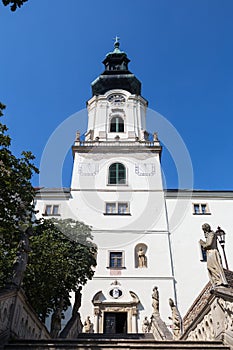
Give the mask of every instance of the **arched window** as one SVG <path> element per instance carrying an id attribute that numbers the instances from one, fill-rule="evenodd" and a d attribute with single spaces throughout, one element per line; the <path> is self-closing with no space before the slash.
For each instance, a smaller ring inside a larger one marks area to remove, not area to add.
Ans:
<path id="1" fill-rule="evenodd" d="M 121 116 L 116 116 L 111 119 L 110 128 L 110 132 L 124 132 L 124 122 L 123 118 L 119 117 Z"/>
<path id="2" fill-rule="evenodd" d="M 124 165 L 120 163 L 113 163 L 109 168 L 109 174 L 108 183 L 111 184 L 126 184 L 126 170 Z"/>

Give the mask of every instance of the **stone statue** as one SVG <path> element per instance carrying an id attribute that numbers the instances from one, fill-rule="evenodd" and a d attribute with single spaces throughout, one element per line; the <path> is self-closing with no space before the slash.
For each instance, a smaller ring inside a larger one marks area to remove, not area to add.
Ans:
<path id="1" fill-rule="evenodd" d="M 13 271 L 12 278 L 9 284 L 15 288 L 20 288 L 23 278 L 24 272 L 25 272 L 28 260 L 28 253 L 30 252 L 29 241 L 29 237 L 31 234 L 31 228 L 27 228 L 26 230 L 22 230 L 22 231 L 19 243 L 17 249 L 16 257 L 13 264 Z"/>
<path id="2" fill-rule="evenodd" d="M 80 131 L 78 131 L 77 130 L 76 135 L 75 141 L 79 142 L 80 140 Z"/>
<path id="3" fill-rule="evenodd" d="M 172 320 L 172 329 L 174 337 L 174 339 L 179 339 L 181 332 L 181 318 L 178 310 L 175 304 L 174 305 L 174 301 L 170 298 L 169 300 L 169 304 L 171 308 L 172 314 L 172 316 L 168 318 Z"/>
<path id="4" fill-rule="evenodd" d="M 211 229 L 210 225 L 206 223 L 202 225 L 202 227 L 206 240 L 206 241 L 201 240 L 199 241 L 202 248 L 206 251 L 207 259 L 207 267 L 210 281 L 213 287 L 213 288 L 219 286 L 226 286 L 228 285 L 224 272 L 222 265 L 221 259 L 217 246 L 217 234 L 213 231 Z"/>
<path id="5" fill-rule="evenodd" d="M 61 320 L 62 316 L 61 309 L 58 307 L 53 313 L 51 318 L 51 322 L 50 333 L 52 338 L 58 338 L 59 333 L 61 329 Z"/>
<path id="6" fill-rule="evenodd" d="M 92 333 L 94 332 L 93 327 L 93 325 L 90 319 L 90 316 L 88 316 L 84 322 L 84 332 L 87 333 Z"/>
<path id="7" fill-rule="evenodd" d="M 158 142 L 159 140 L 158 141 L 158 136 L 157 132 L 154 132 L 153 135 L 153 140 L 154 142 Z"/>
<path id="8" fill-rule="evenodd" d="M 150 322 L 146 316 L 143 321 L 142 328 L 142 332 L 145 333 L 149 333 L 150 329 Z"/>
<path id="9" fill-rule="evenodd" d="M 146 257 L 144 249 L 141 247 L 140 247 L 137 253 L 138 257 L 138 267 L 141 268 L 146 267 Z"/>
<path id="10" fill-rule="evenodd" d="M 64 302 L 63 297 L 62 297 L 57 300 L 57 304 L 56 308 L 53 313 L 51 318 L 50 333 L 52 338 L 58 338 L 59 334 L 59 333 L 61 330 L 61 319 L 64 318 L 64 315 L 62 311 L 64 307 Z"/>
<path id="11" fill-rule="evenodd" d="M 159 315 L 159 294 L 158 287 L 156 286 L 153 288 L 152 299 L 153 315 Z"/>

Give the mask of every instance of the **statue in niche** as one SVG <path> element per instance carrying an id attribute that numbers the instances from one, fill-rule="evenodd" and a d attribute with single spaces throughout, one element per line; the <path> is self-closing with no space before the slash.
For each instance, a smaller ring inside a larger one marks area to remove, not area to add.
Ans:
<path id="1" fill-rule="evenodd" d="M 228 283 L 225 276 L 224 272 L 220 255 L 217 246 L 217 234 L 213 231 L 211 229 L 210 225 L 206 223 L 202 225 L 202 230 L 203 230 L 206 241 L 201 240 L 199 241 L 202 248 L 206 251 L 207 261 L 207 266 L 209 278 L 213 288 L 220 286 L 228 286 Z"/>
<path id="2" fill-rule="evenodd" d="M 153 288 L 152 299 L 153 315 L 159 315 L 159 294 L 158 287 L 156 286 Z"/>
<path id="3" fill-rule="evenodd" d="M 28 260 L 28 253 L 30 252 L 29 241 L 29 237 L 32 233 L 31 228 L 21 228 L 21 235 L 19 243 L 17 249 L 16 257 L 13 264 L 13 272 L 12 277 L 10 283 L 10 287 L 17 288 L 19 289 L 22 283 L 23 278 L 26 268 Z"/>
<path id="4" fill-rule="evenodd" d="M 142 246 L 140 247 L 139 248 L 137 252 L 138 260 L 138 267 L 141 268 L 147 267 L 147 259 L 145 253 L 145 251 Z"/>
<path id="5" fill-rule="evenodd" d="M 145 333 L 149 333 L 150 329 L 150 322 L 146 316 L 143 321 L 142 328 L 142 332 Z"/>
<path id="6" fill-rule="evenodd" d="M 173 300 L 170 297 L 169 302 L 169 304 L 171 308 L 172 314 L 172 316 L 168 318 L 172 320 L 172 329 L 175 341 L 177 339 L 179 339 L 181 331 L 181 318 L 178 310 Z"/>
<path id="7" fill-rule="evenodd" d="M 87 333 L 94 333 L 93 326 L 93 325 L 90 319 L 90 316 L 87 316 L 86 320 L 84 322 L 84 332 Z"/>

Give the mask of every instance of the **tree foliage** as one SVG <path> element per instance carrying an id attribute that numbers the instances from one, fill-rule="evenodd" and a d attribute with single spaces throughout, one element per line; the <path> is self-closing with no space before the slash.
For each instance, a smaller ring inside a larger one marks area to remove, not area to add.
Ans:
<path id="1" fill-rule="evenodd" d="M 24 3 L 28 1 L 29 0 L 2 0 L 4 6 L 6 6 L 10 5 L 11 12 L 12 10 L 13 12 L 17 10 L 16 9 L 21 7 Z"/>
<path id="2" fill-rule="evenodd" d="M 13 267 L 23 226 L 31 227 L 29 258 L 22 285 L 31 304 L 43 322 L 47 315 L 58 308 L 65 311 L 70 304 L 69 294 L 72 290 L 76 291 L 79 285 L 84 285 L 94 274 L 92 267 L 96 265 L 95 255 L 96 249 L 92 242 L 91 228 L 83 223 L 69 219 L 63 220 L 35 220 L 35 212 L 33 204 L 35 191 L 31 183 L 31 178 L 34 172 L 39 172 L 32 162 L 34 156 L 29 152 L 23 152 L 21 159 L 14 156 L 10 150 L 11 138 L 6 133 L 8 128 L 0 122 L 0 288 L 5 286 L 11 279 L 13 275 Z M 3 116 L 4 105 L 0 103 L 0 116 Z"/>
<path id="3" fill-rule="evenodd" d="M 6 280 L 9 276 L 13 257 L 15 256 L 17 246 L 19 242 L 20 234 L 19 228 L 24 223 L 30 224 L 32 222 L 35 211 L 34 210 L 33 202 L 35 191 L 31 183 L 32 174 L 39 171 L 32 162 L 34 158 L 31 152 L 22 152 L 22 156 L 18 158 L 10 151 L 11 139 L 7 132 L 7 127 L 0 122 L 0 286 L 3 286 Z M 0 102 L 0 117 L 2 117 L 5 106 Z"/>
<path id="4" fill-rule="evenodd" d="M 70 300 L 69 295 L 71 291 L 76 291 L 79 285 L 84 285 L 88 279 L 91 279 L 94 273 L 92 267 L 96 265 L 95 255 L 96 249 L 91 240 L 92 239 L 90 227 L 80 222 L 71 219 L 59 220 L 50 220 L 46 219 L 34 228 L 34 234 L 30 237 L 31 251 L 29 254 L 29 262 L 23 283 L 23 287 L 31 304 L 43 322 L 47 315 L 58 307 L 62 310 L 66 310 L 70 304 Z"/>
<path id="5" fill-rule="evenodd" d="M 23 223 L 28 221 L 30 222 L 34 214 L 34 209 L 33 202 L 35 191 L 31 183 L 32 174 L 39 172 L 32 162 L 34 158 L 31 152 L 22 152 L 22 157 L 18 158 L 12 154 L 9 148 L 11 144 L 11 138 L 6 133 L 8 129 L 4 124 L 0 123 L 0 228 L 5 228 L 10 229 L 13 227 L 17 228 Z M 0 116 L 2 116 L 5 106 L 0 103 Z"/>

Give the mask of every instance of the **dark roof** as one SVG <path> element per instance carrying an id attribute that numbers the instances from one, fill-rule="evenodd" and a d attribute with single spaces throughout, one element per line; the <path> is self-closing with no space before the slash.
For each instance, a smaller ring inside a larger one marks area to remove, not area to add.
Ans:
<path id="1" fill-rule="evenodd" d="M 101 95 L 112 89 L 122 89 L 128 91 L 132 94 L 141 95 L 141 83 L 128 69 L 128 64 L 130 61 L 127 56 L 127 54 L 119 49 L 120 44 L 119 44 L 118 37 L 114 44 L 114 51 L 107 54 L 105 59 L 103 61 L 105 68 L 104 72 L 92 83 L 92 92 L 93 96 Z"/>

